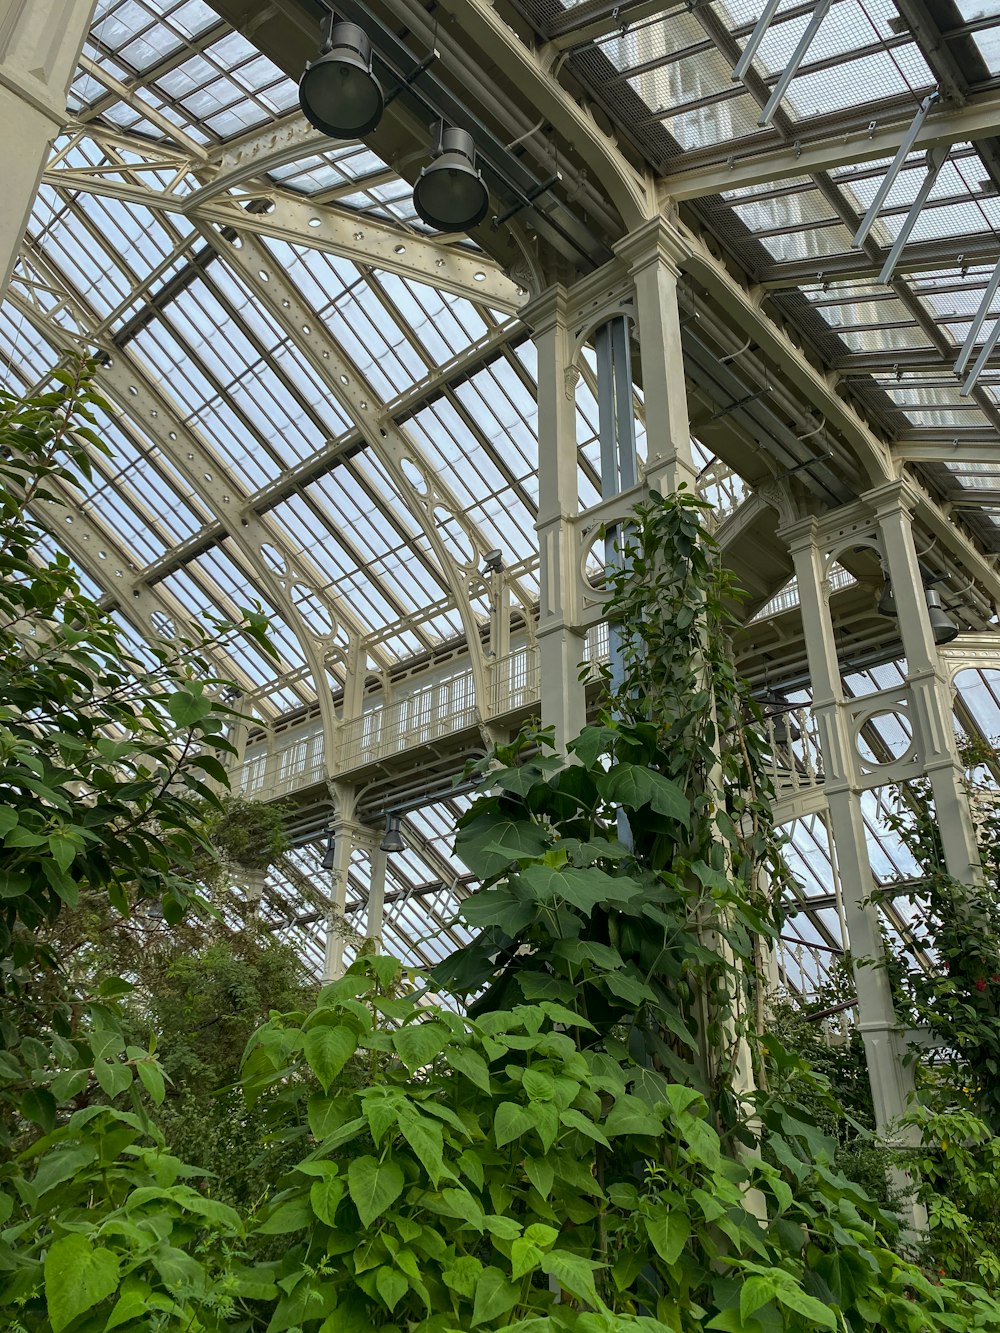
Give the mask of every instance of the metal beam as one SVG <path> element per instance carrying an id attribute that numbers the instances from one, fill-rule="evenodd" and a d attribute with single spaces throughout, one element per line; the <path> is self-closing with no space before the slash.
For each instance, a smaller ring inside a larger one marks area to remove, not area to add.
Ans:
<path id="1" fill-rule="evenodd" d="M 372 452 L 379 458 L 407 506 L 407 513 L 425 536 L 452 597 L 470 646 L 477 699 L 487 700 L 487 676 L 483 652 L 469 594 L 470 570 L 461 568 L 442 538 L 435 511 L 440 510 L 458 519 L 463 510 L 444 479 L 422 460 L 420 448 L 385 414 L 385 404 L 327 329 L 317 324 L 315 315 L 276 265 L 273 256 L 248 234 L 238 248 L 227 243 L 213 228 L 202 226 L 203 232 L 275 322 L 293 338 L 307 361 L 349 418 L 355 422 Z M 469 537 L 476 568 L 490 545 L 462 519 L 460 523 Z M 406 459 L 426 478 L 427 492 L 422 495 L 403 468 Z"/>
<path id="2" fill-rule="evenodd" d="M 116 199 L 157 212 L 175 213 L 217 228 L 230 227 L 328 253 L 424 283 L 505 312 L 515 312 L 527 297 L 526 291 L 504 275 L 495 261 L 462 245 L 447 244 L 396 225 L 346 210 L 318 204 L 281 191 L 275 183 L 265 180 L 253 195 L 206 197 L 202 190 L 189 195 L 153 187 L 148 177 L 165 166 L 148 142 L 115 134 L 113 144 L 88 130 L 87 136 L 106 152 L 127 150 L 145 158 L 151 170 L 143 171 L 130 162 L 86 168 L 57 165 L 45 171 L 42 181 L 59 191 L 78 191 Z M 265 198 L 274 206 L 265 211 L 248 212 L 244 205 L 252 199 Z M 177 185 L 192 178 L 174 158 L 169 162 Z M 191 169 L 202 173 L 203 161 L 192 158 Z"/>
<path id="3" fill-rule="evenodd" d="M 924 441 L 914 438 L 895 443 L 892 447 L 893 456 L 903 462 L 953 464 L 972 463 L 989 464 L 1000 469 L 1000 442 L 996 433 L 983 431 L 981 439 L 929 439 Z"/>
<path id="4" fill-rule="evenodd" d="M 441 0 L 441 9 L 457 23 L 459 31 L 496 62 L 515 86 L 523 89 L 527 103 L 573 148 L 587 169 L 601 184 L 604 194 L 623 219 L 625 230 L 634 230 L 655 212 L 651 179 L 645 173 L 635 169 L 620 150 L 614 137 L 601 128 L 592 113 L 561 87 L 552 72 L 562 54 L 554 47 L 544 46 L 536 50 L 529 49 L 492 3 L 487 0 Z M 421 7 L 420 14 L 426 20 L 426 13 Z"/>
<path id="5" fill-rule="evenodd" d="M 871 131 L 860 129 L 846 136 L 827 130 L 822 139 L 812 142 L 803 139 L 779 149 L 754 153 L 690 171 L 674 173 L 661 178 L 657 185 L 663 197 L 677 203 L 730 191 L 893 157 L 904 139 L 912 121 L 912 107 L 896 125 Z M 915 151 L 995 136 L 1000 122 L 1000 92 L 993 91 L 969 98 L 967 104 L 959 108 L 943 108 L 930 114 L 920 127 L 912 146 Z"/>
<path id="6" fill-rule="evenodd" d="M 310 155 L 329 151 L 331 144 L 329 137 L 313 127 L 300 112 L 294 112 L 236 140 L 228 140 L 208 155 L 208 167 L 212 180 L 189 197 L 189 202 L 197 207 L 208 199 L 227 192 L 248 180 L 260 178 L 279 167 L 299 161 Z"/>
<path id="7" fill-rule="evenodd" d="M 106 348 L 109 359 L 99 369 L 95 378 L 98 388 L 129 419 L 134 419 L 222 526 L 251 571 L 262 592 L 297 639 L 305 661 L 310 665 L 330 753 L 339 721 L 333 708 L 326 672 L 327 648 L 297 608 L 292 591 L 296 584 L 306 586 L 350 636 L 361 637 L 361 631 L 351 612 L 323 590 L 325 579 L 306 554 L 291 547 L 282 533 L 246 507 L 244 491 L 215 454 L 188 423 L 184 412 L 126 350 L 111 345 Z M 63 294 L 82 329 L 92 328 L 99 320 L 65 283 Z M 38 309 L 24 308 L 33 325 L 57 347 L 65 334 Z M 56 288 L 62 277 L 44 257 L 33 251 L 33 263 L 44 272 Z M 264 547 L 272 547 L 284 564 L 285 574 L 281 578 L 268 567 L 263 557 Z"/>
<path id="8" fill-rule="evenodd" d="M 881 254 L 877 260 L 855 250 L 839 255 L 822 255 L 762 267 L 756 274 L 758 284 L 765 289 L 782 290 L 818 282 L 828 283 L 856 279 L 875 279 L 884 260 Z M 912 243 L 905 249 L 897 267 L 905 273 L 961 268 L 995 263 L 997 255 L 997 238 L 993 231 L 986 231 L 936 240 Z"/>

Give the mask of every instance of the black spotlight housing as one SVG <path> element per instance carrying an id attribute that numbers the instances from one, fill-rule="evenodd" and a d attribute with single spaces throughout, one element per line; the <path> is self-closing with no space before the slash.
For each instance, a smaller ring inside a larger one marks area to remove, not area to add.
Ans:
<path id="1" fill-rule="evenodd" d="M 335 837 L 332 831 L 329 831 L 323 857 L 320 864 L 322 869 L 326 871 L 333 871 L 335 863 Z"/>
<path id="2" fill-rule="evenodd" d="M 363 137 L 377 126 L 384 110 L 385 100 L 382 88 L 372 71 L 372 48 L 368 36 L 360 26 L 346 21 L 336 22 L 331 14 L 329 31 L 320 55 L 307 65 L 299 83 L 300 106 L 305 116 L 315 128 L 335 139 L 350 140 Z"/>
<path id="3" fill-rule="evenodd" d="M 943 605 L 941 597 L 935 588 L 927 588 L 925 592 L 925 600 L 934 641 L 936 645 L 944 645 L 956 638 L 960 632 L 958 624 L 949 616 Z"/>
<path id="4" fill-rule="evenodd" d="M 380 850 L 387 853 L 393 853 L 407 850 L 401 832 L 401 815 L 395 811 L 386 813 L 384 836 L 380 844 Z"/>
<path id="5" fill-rule="evenodd" d="M 475 145 L 472 136 L 463 129 L 438 126 L 438 142 L 429 164 L 423 168 L 414 188 L 413 201 L 418 216 L 433 229 L 444 232 L 470 231 L 485 218 L 489 207 L 489 193 L 482 176 L 475 166 Z"/>

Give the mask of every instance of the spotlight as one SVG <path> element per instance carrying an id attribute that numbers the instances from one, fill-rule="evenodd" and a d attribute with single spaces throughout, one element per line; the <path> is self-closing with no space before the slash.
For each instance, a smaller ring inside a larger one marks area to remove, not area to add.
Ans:
<path id="1" fill-rule="evenodd" d="M 896 618 L 898 613 L 891 585 L 889 578 L 885 576 L 881 593 L 877 605 L 877 613 L 883 617 Z"/>
<path id="2" fill-rule="evenodd" d="M 332 830 L 328 835 L 326 847 L 320 864 L 322 869 L 326 871 L 332 871 L 334 867 L 334 858 L 335 838 Z"/>
<path id="3" fill-rule="evenodd" d="M 358 139 L 378 126 L 384 107 L 384 93 L 372 70 L 372 50 L 370 40 L 362 28 L 350 22 L 335 22 L 332 13 L 327 37 L 318 58 L 307 65 L 298 86 L 301 110 L 313 126 L 333 138 L 343 140 Z"/>
<path id="4" fill-rule="evenodd" d="M 439 122 L 437 144 L 432 154 L 432 162 L 422 169 L 414 189 L 413 200 L 416 213 L 430 227 L 445 232 L 470 230 L 483 220 L 489 208 L 489 193 L 481 175 L 475 166 L 475 144 L 471 135 L 460 128 L 446 128 Z"/>
<path id="5" fill-rule="evenodd" d="M 485 554 L 483 561 L 484 572 L 500 572 L 503 568 L 503 558 L 501 549 L 493 549 Z"/>
<path id="6" fill-rule="evenodd" d="M 380 844 L 380 850 L 388 853 L 406 850 L 406 845 L 402 837 L 400 829 L 401 817 L 398 813 L 389 812 L 386 816 L 384 836 Z"/>
<path id="7" fill-rule="evenodd" d="M 792 706 L 782 694 L 770 692 L 760 701 L 769 710 L 766 716 L 771 720 L 774 743 L 780 747 L 785 747 L 801 739 L 801 732 L 791 714 Z"/>
<path id="8" fill-rule="evenodd" d="M 941 597 L 935 588 L 927 588 L 925 592 L 925 599 L 935 644 L 942 645 L 949 643 L 959 635 L 959 627 L 946 612 L 942 604 Z"/>

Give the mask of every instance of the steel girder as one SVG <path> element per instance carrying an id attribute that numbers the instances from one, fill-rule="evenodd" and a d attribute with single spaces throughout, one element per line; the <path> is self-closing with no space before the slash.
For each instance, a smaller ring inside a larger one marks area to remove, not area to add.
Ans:
<path id="1" fill-rule="evenodd" d="M 96 167 L 69 167 L 64 165 L 73 145 L 66 143 L 44 173 L 43 182 L 60 190 L 77 190 L 118 199 L 159 212 L 181 214 L 196 223 L 236 229 L 309 247 L 427 284 L 505 312 L 514 312 L 526 298 L 526 291 L 504 275 L 496 261 L 461 246 L 442 242 L 391 223 L 313 202 L 280 189 L 274 182 L 261 178 L 257 188 L 234 195 L 211 180 L 203 186 L 201 180 L 217 171 L 203 150 L 184 155 L 139 138 L 104 132 L 89 124 L 76 130 L 77 135 L 94 142 L 111 161 Z M 247 151 L 262 178 L 268 165 L 265 151 L 255 156 L 250 145 Z M 245 204 L 263 199 L 270 205 L 265 211 L 248 211 Z M 170 172 L 167 188 L 156 188 L 149 180 Z M 139 163 L 122 159 L 123 151 L 141 158 Z M 305 156 L 309 150 L 299 146 L 294 156 Z M 279 161 L 288 161 L 287 150 L 276 155 Z"/>
<path id="2" fill-rule="evenodd" d="M 463 517 L 460 504 L 444 480 L 423 460 L 417 444 L 386 414 L 384 402 L 326 329 L 317 325 L 315 315 L 281 272 L 272 255 L 251 235 L 245 236 L 237 249 L 212 228 L 201 223 L 204 234 L 272 318 L 295 341 L 326 388 L 361 432 L 365 442 L 388 472 L 407 507 L 407 512 L 425 535 L 460 616 L 471 652 L 477 699 L 487 698 L 487 671 L 479 631 L 470 603 L 469 582 L 489 547 L 478 531 L 473 531 Z M 468 536 L 476 560 L 463 570 L 443 540 L 434 512 L 440 510 L 455 520 Z M 404 470 L 406 460 L 423 476 L 424 488 L 420 491 Z"/>
<path id="3" fill-rule="evenodd" d="M 249 508 L 242 488 L 196 431 L 186 423 L 186 415 L 127 350 L 94 338 L 110 359 L 97 370 L 96 386 L 129 419 L 134 420 L 214 516 L 241 555 L 260 588 L 295 635 L 312 675 L 323 721 L 327 753 L 332 753 L 338 722 L 327 679 L 326 662 L 333 645 L 324 645 L 305 621 L 294 599 L 293 588 L 303 586 L 327 606 L 335 627 L 340 623 L 352 639 L 359 640 L 364 634 L 350 612 L 320 590 L 325 581 L 305 554 L 288 545 L 282 533 Z M 36 328 L 56 347 L 65 342 L 65 331 L 38 308 L 25 306 L 25 312 Z M 99 322 L 80 297 L 64 284 L 62 296 L 84 331 Z M 271 547 L 282 558 L 287 576 L 281 578 L 269 568 L 262 557 L 263 547 Z M 51 286 L 57 287 L 62 276 L 35 254 L 34 263 L 42 263 Z"/>
<path id="4" fill-rule="evenodd" d="M 857 164 L 893 158 L 913 116 L 911 109 L 905 111 L 897 124 L 870 130 L 859 128 L 845 135 L 826 133 L 821 141 L 811 143 L 800 140 L 783 148 L 728 158 L 726 162 L 663 176 L 657 184 L 663 198 L 678 203 L 759 185 L 838 169 Z M 917 136 L 913 151 L 967 142 L 996 134 L 1000 119 L 1000 93 L 993 91 L 972 97 L 962 106 L 943 106 L 928 117 Z"/>

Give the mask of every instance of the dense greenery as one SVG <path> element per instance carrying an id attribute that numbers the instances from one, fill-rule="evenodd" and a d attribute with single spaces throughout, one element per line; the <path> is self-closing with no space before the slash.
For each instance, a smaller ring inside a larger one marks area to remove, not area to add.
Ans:
<path id="1" fill-rule="evenodd" d="M 970 801 L 981 851 L 982 883 L 969 886 L 947 874 L 930 785 L 922 779 L 900 787 L 886 818 L 920 868 L 918 876 L 896 890 L 911 906 L 911 937 L 904 947 L 909 965 L 897 964 L 892 973 L 898 1010 L 911 1023 L 926 1030 L 936 1045 L 922 1053 L 918 1070 L 919 1099 L 907 1118 L 919 1132 L 921 1145 L 908 1163 L 917 1181 L 917 1196 L 927 1209 L 930 1227 L 924 1254 L 929 1266 L 948 1275 L 1000 1285 L 1000 972 L 1000 822 L 991 770 L 996 768 L 997 751 L 979 742 L 965 745 Z"/>
<path id="2" fill-rule="evenodd" d="M 899 1255 L 897 1219 L 842 1173 L 822 1116 L 835 1113 L 829 1082 L 769 1033 L 760 961 L 777 928 L 782 871 L 753 709 L 733 671 L 724 633 L 733 594 L 692 497 L 655 500 L 636 515 L 632 550 L 616 585 L 611 614 L 630 629 L 623 686 L 606 718 L 574 741 L 572 764 L 546 753 L 543 736 L 523 736 L 479 767 L 482 791 L 458 829 L 459 850 L 484 883 L 463 909 L 480 938 L 429 976 L 406 974 L 392 958 L 363 956 L 345 976 L 308 999 L 289 960 L 249 925 L 168 928 L 197 892 L 212 847 L 210 833 L 226 711 L 215 699 L 205 643 L 161 650 L 151 671 L 134 660 L 61 562 L 47 562 L 16 509 L 27 485 L 38 504 L 53 468 L 83 464 L 66 432 L 90 401 L 85 367 L 44 400 L 7 407 L 7 546 L 0 546 L 0 594 L 31 629 L 29 653 L 0 638 L 5 725 L 13 736 L 0 783 L 8 817 L 6 1017 L 0 1071 L 9 1140 L 0 1168 L 0 1321 L 16 1333 L 165 1330 L 288 1333 L 492 1333 L 646 1333 L 1000 1329 L 1000 1305 L 980 1287 L 925 1272 Z M 91 925 L 109 920 L 108 901 L 131 925 L 95 944 Z M 241 1064 L 243 1106 L 224 1090 Z M 152 1024 L 171 1035 L 163 1053 L 146 1034 Z M 451 996 L 477 996 L 460 1017 Z M 166 920 L 142 915 L 155 896 Z"/>

